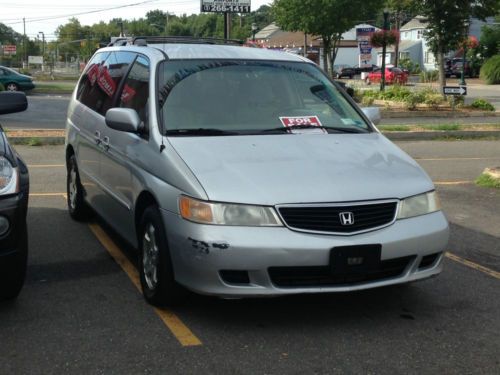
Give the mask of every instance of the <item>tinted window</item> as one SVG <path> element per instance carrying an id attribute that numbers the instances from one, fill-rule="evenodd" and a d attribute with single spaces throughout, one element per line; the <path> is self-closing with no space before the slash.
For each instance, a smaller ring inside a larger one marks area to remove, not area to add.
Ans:
<path id="1" fill-rule="evenodd" d="M 257 61 L 223 61 L 194 60 L 192 61 L 170 61 L 163 64 L 163 72 L 164 82 L 160 83 L 160 106 L 162 106 L 162 115 L 167 130 L 210 128 L 227 131 L 253 134 L 272 129 L 282 127 L 291 122 L 306 122 L 310 121 L 324 126 L 341 127 L 364 131 L 370 130 L 361 117 L 320 70 L 311 64 Z"/>
<path id="2" fill-rule="evenodd" d="M 114 52 L 108 53 L 97 54 L 90 62 L 80 82 L 77 94 L 77 99 L 95 111 L 104 116 L 108 109 L 112 107 L 121 81 L 128 70 L 128 67 L 135 57 L 135 54 L 126 52 Z"/>
<path id="3" fill-rule="evenodd" d="M 140 55 L 136 60 L 131 69 L 123 86 L 122 92 L 120 96 L 119 107 L 131 108 L 136 110 L 143 123 L 147 125 L 147 105 L 149 97 L 149 61 Z"/>

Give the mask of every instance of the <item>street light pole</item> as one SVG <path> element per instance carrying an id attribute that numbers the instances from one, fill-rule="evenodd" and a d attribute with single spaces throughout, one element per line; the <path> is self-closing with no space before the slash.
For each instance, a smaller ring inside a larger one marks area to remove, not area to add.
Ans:
<path id="1" fill-rule="evenodd" d="M 37 34 L 42 34 L 42 71 L 44 71 L 45 61 L 44 62 L 45 48 L 45 38 L 44 33 L 45 32 L 41 31 Z"/>
<path id="2" fill-rule="evenodd" d="M 256 33 L 258 29 L 258 28 L 256 23 L 252 23 L 251 26 L 252 36 L 252 40 L 255 44 L 256 39 L 255 38 Z"/>
<path id="3" fill-rule="evenodd" d="M 389 12 L 387 8 L 385 8 L 383 12 L 383 17 L 384 21 L 383 26 L 383 37 L 382 54 L 381 75 L 380 87 L 380 91 L 384 91 L 385 89 L 385 79 L 386 57 L 386 53 L 387 39 L 386 37 L 388 25 L 388 18 Z"/>

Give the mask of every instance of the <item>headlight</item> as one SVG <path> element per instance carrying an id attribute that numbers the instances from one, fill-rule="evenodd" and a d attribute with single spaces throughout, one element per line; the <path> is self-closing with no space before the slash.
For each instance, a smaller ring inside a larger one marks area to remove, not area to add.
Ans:
<path id="1" fill-rule="evenodd" d="M 397 219 L 403 219 L 426 214 L 441 210 L 441 205 L 438 198 L 437 193 L 434 191 L 403 199 L 400 203 Z"/>
<path id="2" fill-rule="evenodd" d="M 0 195 L 12 194 L 18 192 L 18 172 L 17 168 L 13 168 L 13 167 L 9 160 L 2 156 L 0 156 Z"/>
<path id="3" fill-rule="evenodd" d="M 283 226 L 273 208 L 269 207 L 238 204 L 215 203 L 211 203 L 194 199 L 186 196 L 181 196 L 179 202 L 181 215 L 184 219 L 199 223 L 218 225 L 241 226 Z"/>

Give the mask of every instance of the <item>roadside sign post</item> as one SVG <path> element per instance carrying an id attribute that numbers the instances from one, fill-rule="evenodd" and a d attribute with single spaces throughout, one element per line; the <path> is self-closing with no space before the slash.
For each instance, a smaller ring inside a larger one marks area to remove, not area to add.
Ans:
<path id="1" fill-rule="evenodd" d="M 467 94 L 467 86 L 444 86 L 443 89 L 443 94 L 446 95 L 451 95 L 452 97 L 452 114 L 454 118 L 455 116 L 455 105 L 456 97 L 459 96 L 466 96 Z"/>

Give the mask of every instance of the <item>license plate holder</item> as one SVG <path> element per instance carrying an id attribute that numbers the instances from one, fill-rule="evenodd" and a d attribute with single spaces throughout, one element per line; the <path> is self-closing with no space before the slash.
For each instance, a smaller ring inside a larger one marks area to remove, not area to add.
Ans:
<path id="1" fill-rule="evenodd" d="M 339 275 L 360 274 L 375 271 L 379 268 L 381 259 L 381 250 L 382 246 L 379 244 L 375 244 L 371 245 L 344 246 L 332 248 L 330 252 L 330 269 L 332 274 Z"/>

